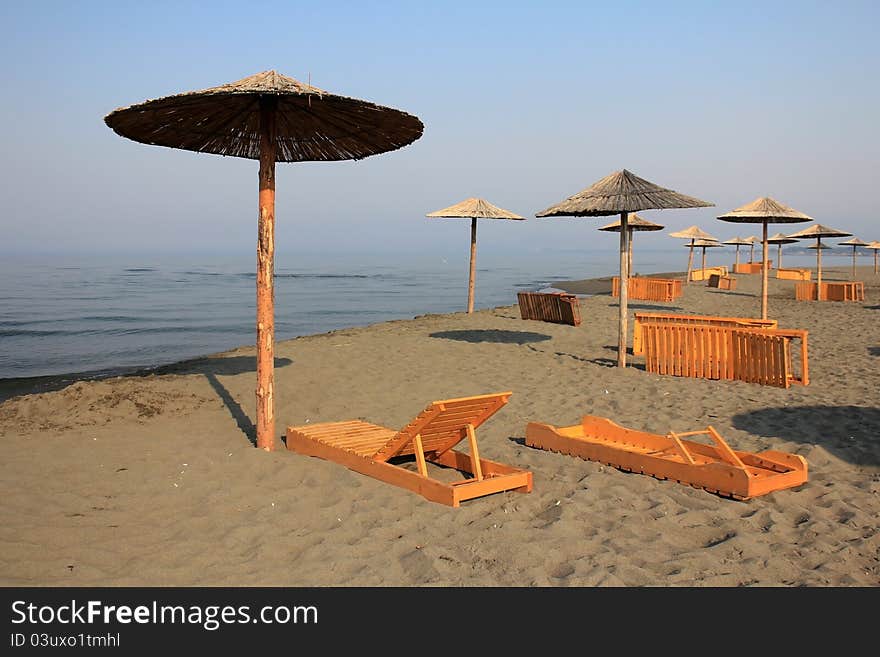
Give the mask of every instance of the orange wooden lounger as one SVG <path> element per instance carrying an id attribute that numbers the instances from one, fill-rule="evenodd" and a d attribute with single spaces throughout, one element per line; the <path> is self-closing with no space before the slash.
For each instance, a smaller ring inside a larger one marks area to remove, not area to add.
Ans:
<path id="1" fill-rule="evenodd" d="M 733 450 L 710 425 L 706 430 L 681 433 L 671 432 L 664 436 L 625 428 L 603 417 L 584 415 L 581 425 L 558 428 L 549 424 L 529 423 L 526 429 L 526 444 L 532 447 L 553 451 L 607 464 L 629 472 L 648 474 L 660 479 L 670 479 L 738 500 L 743 500 L 805 483 L 808 476 L 807 462 L 802 456 L 774 450 L 753 453 Z M 681 439 L 693 435 L 708 435 L 715 445 L 709 445 Z"/>
<path id="2" fill-rule="evenodd" d="M 397 431 L 358 420 L 291 426 L 287 430 L 287 449 L 336 462 L 355 471 L 413 491 L 432 501 L 458 507 L 461 501 L 509 490 L 529 493 L 532 489 L 532 473 L 479 457 L 475 429 L 507 403 L 511 392 L 492 394 L 433 402 L 403 429 Z M 427 468 L 428 462 L 470 474 L 470 478 L 449 483 L 430 478 Z M 418 472 L 390 462 L 393 457 L 414 456 Z M 466 437 L 469 441 L 470 455 L 451 449 Z"/>

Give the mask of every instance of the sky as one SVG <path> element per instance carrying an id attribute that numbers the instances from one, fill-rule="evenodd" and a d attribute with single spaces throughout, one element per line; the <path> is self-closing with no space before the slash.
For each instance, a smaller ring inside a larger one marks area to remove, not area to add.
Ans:
<path id="1" fill-rule="evenodd" d="M 278 254 L 425 253 L 468 249 L 468 220 L 425 218 L 425 214 L 475 195 L 529 218 L 525 221 L 480 221 L 479 248 L 510 254 L 582 248 L 616 248 L 616 235 L 595 230 L 615 217 L 538 219 L 535 213 L 624 168 L 657 184 L 716 204 L 710 208 L 640 212 L 668 230 L 638 235 L 639 248 L 676 246 L 667 233 L 696 224 L 720 239 L 757 234 L 761 227 L 720 222 L 715 216 L 766 195 L 867 241 L 880 239 L 876 192 L 880 170 L 880 48 L 875 33 L 880 17 L 878 2 L 479 2 L 180 2 L 2 1 L 0 136 L 0 254 L 254 254 L 256 241 L 258 162 L 141 144 L 115 135 L 102 120 L 112 109 L 171 94 L 214 86 L 271 69 L 334 93 L 397 108 L 421 118 L 424 136 L 405 148 L 355 162 L 278 163 L 276 174 L 276 246 Z M 770 225 L 770 232 L 800 230 L 800 226 Z"/>

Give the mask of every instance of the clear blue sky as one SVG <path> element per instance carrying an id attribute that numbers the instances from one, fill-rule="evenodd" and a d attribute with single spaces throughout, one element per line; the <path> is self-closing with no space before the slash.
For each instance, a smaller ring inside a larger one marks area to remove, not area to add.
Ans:
<path id="1" fill-rule="evenodd" d="M 535 219 L 533 214 L 622 167 L 661 185 L 714 202 L 715 208 L 643 213 L 668 230 L 639 236 L 643 245 L 669 246 L 668 232 L 696 224 L 720 238 L 756 233 L 756 228 L 717 222 L 715 216 L 765 194 L 867 241 L 880 238 L 876 188 L 880 174 L 879 2 L 378 2 L 5 2 L 0 7 L 2 158 L 0 165 L 0 252 L 254 253 L 256 239 L 257 162 L 139 144 L 119 137 L 102 120 L 113 109 L 160 96 L 213 86 L 271 68 L 336 93 L 404 109 L 425 122 L 424 137 L 406 148 L 357 162 L 278 164 L 276 245 L 279 253 L 407 250 L 415 252 L 467 248 L 467 220 L 427 220 L 424 214 L 475 195 L 531 218 L 525 222 L 480 222 L 480 248 L 505 250 L 613 246 L 615 236 L 594 230 L 611 219 Z"/>

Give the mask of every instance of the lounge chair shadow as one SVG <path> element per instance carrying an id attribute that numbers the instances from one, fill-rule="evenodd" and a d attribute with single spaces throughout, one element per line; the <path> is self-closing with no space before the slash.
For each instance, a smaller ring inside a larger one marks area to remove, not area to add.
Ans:
<path id="1" fill-rule="evenodd" d="M 609 358 L 594 358 L 587 361 L 604 367 L 612 368 L 617 367 L 617 360 Z M 645 371 L 646 369 L 644 364 L 628 362 L 625 367 Z"/>
<path id="2" fill-rule="evenodd" d="M 737 296 L 746 296 L 753 297 L 756 295 L 743 292 L 736 292 L 728 290 L 722 290 L 710 289 L 709 292 L 713 294 L 719 294 Z"/>
<path id="3" fill-rule="evenodd" d="M 869 466 L 880 466 L 880 447 L 876 439 L 877 428 L 880 424 L 880 408 L 855 406 L 817 406 L 776 407 L 741 413 L 733 416 L 732 423 L 734 427 L 757 435 L 780 438 L 790 441 L 821 446 L 839 458 L 856 465 Z"/>
<path id="4" fill-rule="evenodd" d="M 482 343 L 486 342 L 516 344 L 523 344 L 550 340 L 552 336 L 533 332 L 490 329 L 480 329 L 478 330 L 457 330 L 443 331 L 431 333 L 428 337 L 462 341 L 474 343 Z"/>

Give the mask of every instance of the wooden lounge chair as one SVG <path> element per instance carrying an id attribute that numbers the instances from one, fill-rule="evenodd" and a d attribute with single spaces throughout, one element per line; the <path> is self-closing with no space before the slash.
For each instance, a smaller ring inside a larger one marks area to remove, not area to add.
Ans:
<path id="1" fill-rule="evenodd" d="M 404 428 L 399 431 L 358 420 L 291 426 L 287 430 L 287 449 L 303 454 L 315 456 L 342 464 L 352 470 L 413 491 L 432 501 L 458 507 L 462 501 L 503 491 L 531 492 L 533 484 L 531 472 L 494 462 L 480 457 L 475 430 L 507 402 L 511 392 L 492 394 L 433 402 Z M 427 462 L 471 474 L 469 478 L 448 483 L 432 478 L 427 470 Z M 418 472 L 390 461 L 405 456 L 414 456 Z M 469 441 L 470 455 L 451 449 L 466 437 Z"/>
<path id="2" fill-rule="evenodd" d="M 535 320 L 578 326 L 581 322 L 577 297 L 573 294 L 564 293 L 517 292 L 517 299 L 522 319 Z"/>
<path id="3" fill-rule="evenodd" d="M 607 464 L 625 471 L 646 474 L 662 479 L 670 479 L 728 497 L 743 500 L 805 483 L 808 477 L 807 461 L 799 455 L 773 450 L 756 453 L 732 450 L 712 426 L 700 431 L 660 435 L 625 428 L 604 417 L 585 415 L 580 425 L 558 428 L 549 424 L 529 423 L 526 429 L 526 442 L 528 446 L 561 453 Z M 682 439 L 693 435 L 708 435 L 714 446 Z"/>

